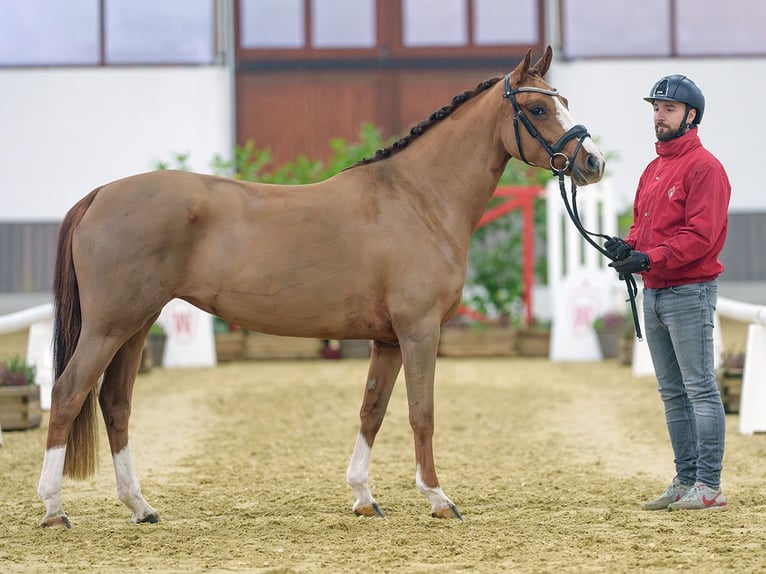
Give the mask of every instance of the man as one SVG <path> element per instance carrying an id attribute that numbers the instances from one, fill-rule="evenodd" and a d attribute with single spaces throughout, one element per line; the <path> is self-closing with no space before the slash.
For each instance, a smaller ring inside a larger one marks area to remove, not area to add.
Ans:
<path id="1" fill-rule="evenodd" d="M 633 223 L 625 240 L 614 237 L 605 242 L 605 248 L 615 260 L 610 265 L 622 276 L 632 273 L 642 273 L 644 285 L 643 306 L 646 336 L 657 379 L 674 456 L 676 475 L 672 482 L 658 498 L 643 504 L 646 510 L 727 510 L 727 503 L 720 486 L 725 434 L 725 416 L 714 372 L 713 318 L 717 297 L 717 278 L 724 269 L 718 258 L 726 237 L 730 185 L 724 167 L 702 144 L 698 136 L 698 126 L 704 113 L 705 101 L 702 92 L 690 79 L 682 75 L 671 75 L 658 80 L 645 100 L 653 105 L 657 157 L 645 169 L 639 181 L 633 208 Z"/>

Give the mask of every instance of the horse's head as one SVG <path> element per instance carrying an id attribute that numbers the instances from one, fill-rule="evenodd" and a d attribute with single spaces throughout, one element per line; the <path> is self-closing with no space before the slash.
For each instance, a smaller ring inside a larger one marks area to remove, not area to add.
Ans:
<path id="1" fill-rule="evenodd" d="M 603 175 L 605 162 L 603 156 L 591 139 L 585 127 L 576 123 L 568 109 L 568 101 L 543 80 L 552 60 L 552 50 L 548 46 L 545 53 L 536 64 L 530 65 L 531 49 L 516 69 L 504 78 L 504 96 L 511 104 L 510 119 L 501 127 L 501 136 L 506 149 L 510 155 L 529 164 L 570 175 L 577 185 L 585 185 L 599 181 Z"/>

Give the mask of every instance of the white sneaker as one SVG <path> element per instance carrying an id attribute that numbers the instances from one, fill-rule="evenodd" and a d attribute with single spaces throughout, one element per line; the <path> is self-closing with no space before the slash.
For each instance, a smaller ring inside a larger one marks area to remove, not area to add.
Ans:
<path id="1" fill-rule="evenodd" d="M 658 498 L 647 502 L 643 503 L 642 507 L 646 510 L 666 510 L 670 504 L 679 501 L 692 489 L 692 485 L 682 484 L 676 477 L 673 481 Z"/>
<path id="2" fill-rule="evenodd" d="M 705 510 L 724 511 L 728 509 L 728 504 L 720 488 L 716 490 L 711 489 L 702 483 L 698 482 L 677 502 L 670 503 L 667 507 L 669 511 L 676 510 Z"/>

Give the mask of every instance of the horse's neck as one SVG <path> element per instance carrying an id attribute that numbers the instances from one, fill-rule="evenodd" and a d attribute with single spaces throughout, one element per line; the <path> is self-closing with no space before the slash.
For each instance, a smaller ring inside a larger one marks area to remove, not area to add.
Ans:
<path id="1" fill-rule="evenodd" d="M 459 107 L 452 115 L 435 125 L 410 147 L 388 161 L 395 161 L 400 174 L 413 183 L 410 192 L 424 194 L 424 200 L 446 211 L 445 216 L 467 223 L 469 233 L 473 230 L 483 214 L 509 158 L 500 138 L 500 118 L 505 103 L 497 89 L 492 89 Z"/>

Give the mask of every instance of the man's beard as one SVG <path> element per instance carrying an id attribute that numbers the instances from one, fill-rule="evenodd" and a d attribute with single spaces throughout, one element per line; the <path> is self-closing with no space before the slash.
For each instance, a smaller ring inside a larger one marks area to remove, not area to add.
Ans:
<path id="1" fill-rule="evenodd" d="M 673 130 L 667 125 L 663 124 L 662 126 L 656 126 L 655 131 L 656 137 L 658 141 L 666 142 L 676 138 L 686 132 L 680 128 Z"/>

